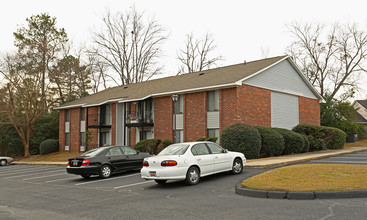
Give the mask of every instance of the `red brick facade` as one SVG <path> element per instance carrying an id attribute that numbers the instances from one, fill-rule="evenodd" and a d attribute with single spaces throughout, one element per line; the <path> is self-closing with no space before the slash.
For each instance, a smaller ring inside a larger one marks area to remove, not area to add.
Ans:
<path id="1" fill-rule="evenodd" d="M 155 98 L 154 101 L 154 137 L 157 139 L 165 140 L 166 139 L 173 139 L 173 102 L 171 96 L 166 96 L 168 97 L 163 97 Z"/>
<path id="2" fill-rule="evenodd" d="M 207 105 L 206 96 L 207 98 L 206 92 L 199 92 L 197 93 L 193 93 L 184 95 L 184 122 L 183 120 L 184 126 L 184 141 L 188 142 L 191 141 L 195 141 L 199 138 L 205 138 L 207 135 Z"/>
<path id="3" fill-rule="evenodd" d="M 319 101 L 320 100 L 303 97 L 300 96 L 298 99 L 299 103 L 299 124 L 309 124 L 320 125 L 320 106 Z"/>
<path id="4" fill-rule="evenodd" d="M 245 123 L 254 126 L 260 126 L 271 127 L 271 92 L 272 91 L 256 87 L 245 85 L 237 87 L 237 122 Z"/>
<path id="5" fill-rule="evenodd" d="M 59 150 L 60 152 L 64 152 L 65 150 L 65 110 L 60 110 L 59 113 Z"/>
<path id="6" fill-rule="evenodd" d="M 242 85 L 235 88 L 219 89 L 219 124 L 221 133 L 229 125 L 240 122 L 252 125 L 271 127 L 271 91 L 266 89 L 246 85 Z M 193 141 L 207 136 L 207 91 L 184 94 L 183 124 L 184 130 L 184 141 Z M 173 102 L 171 96 L 153 98 L 154 106 L 154 138 L 163 140 L 168 139 L 173 140 Z M 299 123 L 320 125 L 320 109 L 319 100 L 302 97 L 299 97 Z M 80 152 L 80 108 L 69 109 L 70 119 L 69 152 Z M 65 110 L 60 110 L 59 119 L 59 135 L 60 151 L 64 151 L 65 147 Z M 116 116 L 116 102 L 111 105 L 111 144 L 116 145 L 116 118 L 125 116 Z M 88 126 L 98 126 L 98 107 L 89 107 L 87 112 Z M 89 146 L 89 150 L 98 146 L 98 128 L 89 128 L 92 133 L 92 141 Z M 136 142 L 136 127 L 131 127 L 131 145 L 134 146 Z M 131 103 L 126 103 L 130 105 L 131 114 L 135 114 L 136 105 Z"/>

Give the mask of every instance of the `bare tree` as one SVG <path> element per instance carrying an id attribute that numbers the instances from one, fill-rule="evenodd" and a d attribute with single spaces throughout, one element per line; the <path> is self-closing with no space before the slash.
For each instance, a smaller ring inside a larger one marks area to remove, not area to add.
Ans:
<path id="1" fill-rule="evenodd" d="M 157 59 L 161 56 L 162 52 L 160 48 L 161 44 L 167 39 L 163 28 L 154 18 L 146 21 L 144 19 L 144 14 L 137 11 L 135 7 L 131 7 L 129 11 L 112 14 L 108 11 L 103 19 L 103 29 L 92 33 L 93 40 L 97 48 L 96 53 L 114 72 L 118 74 L 119 80 L 113 76 L 109 75 L 117 85 L 123 85 L 140 82 L 148 79 L 160 73 L 162 67 L 157 65 Z"/>
<path id="2" fill-rule="evenodd" d="M 295 41 L 287 48 L 287 52 L 302 69 L 305 75 L 314 86 L 319 89 L 321 95 L 331 99 L 343 92 L 351 94 L 354 90 L 358 89 L 357 81 L 359 73 L 366 72 L 367 46 L 367 33 L 359 29 L 356 24 L 341 25 L 336 24 L 326 31 L 325 26 L 318 23 L 293 23 L 288 25 L 288 29 L 295 38 Z"/>
<path id="3" fill-rule="evenodd" d="M 204 37 L 199 39 L 194 39 L 193 32 L 187 36 L 185 43 L 185 49 L 180 49 L 177 53 L 177 59 L 180 61 L 181 65 L 179 68 L 179 71 L 177 75 L 185 73 L 190 73 L 205 70 L 203 69 L 208 69 L 218 61 L 224 59 L 220 56 L 209 57 L 214 51 L 216 47 L 214 42 L 213 35 L 207 32 Z"/>
<path id="4" fill-rule="evenodd" d="M 36 120 L 58 101 L 54 96 L 51 90 L 48 90 L 48 87 L 43 87 L 44 85 L 42 80 L 43 76 L 43 72 L 39 70 L 38 63 L 32 63 L 30 59 L 20 54 L 10 56 L 10 55 L 3 57 L 0 63 L 0 72 L 4 78 L 6 85 L 1 91 L 0 103 L 1 113 L 4 113 L 8 117 L 2 117 L 2 119 L 6 118 L 10 124 L 12 124 L 20 137 L 24 147 L 24 156 L 29 156 L 30 138 L 32 130 L 32 127 Z"/>

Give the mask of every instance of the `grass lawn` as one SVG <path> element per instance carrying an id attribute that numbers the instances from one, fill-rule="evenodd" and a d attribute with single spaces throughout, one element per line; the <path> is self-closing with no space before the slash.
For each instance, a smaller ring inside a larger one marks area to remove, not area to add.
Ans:
<path id="1" fill-rule="evenodd" d="M 34 155 L 27 158 L 18 158 L 15 160 L 20 161 L 28 161 L 32 162 L 43 161 L 62 162 L 68 162 L 66 161 L 70 158 L 76 157 L 81 155 L 83 153 L 78 153 L 60 152 L 54 152 L 56 153 L 52 153 L 45 155 Z"/>
<path id="2" fill-rule="evenodd" d="M 346 143 L 344 144 L 344 148 L 355 147 L 367 147 L 367 139 L 363 139 L 357 142 L 351 143 Z"/>
<path id="3" fill-rule="evenodd" d="M 304 164 L 298 165 L 284 167 L 268 171 L 245 180 L 240 184 L 246 188 L 263 190 L 286 191 L 337 191 L 360 190 L 367 190 L 367 165 L 316 164 Z"/>

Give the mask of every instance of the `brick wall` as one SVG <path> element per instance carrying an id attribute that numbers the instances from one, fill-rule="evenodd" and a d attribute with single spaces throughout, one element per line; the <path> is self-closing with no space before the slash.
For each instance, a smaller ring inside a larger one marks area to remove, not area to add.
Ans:
<path id="1" fill-rule="evenodd" d="M 219 95 L 220 95 L 219 99 L 220 109 L 220 132 L 222 132 L 224 128 L 228 127 L 232 124 L 236 123 L 237 119 L 236 114 L 237 116 L 237 111 L 236 113 L 237 107 L 236 108 L 237 99 L 236 88 L 231 88 L 229 89 L 221 89 Z"/>
<path id="2" fill-rule="evenodd" d="M 80 150 L 80 117 L 81 115 L 80 108 L 72 108 L 74 109 L 70 109 L 70 131 L 69 136 L 70 140 L 69 147 L 69 152 L 79 152 Z"/>
<path id="3" fill-rule="evenodd" d="M 166 96 L 168 97 L 164 97 L 154 98 L 154 137 L 157 139 L 161 139 L 162 141 L 166 139 L 174 140 L 173 139 L 173 102 L 171 96 Z"/>
<path id="4" fill-rule="evenodd" d="M 116 145 L 116 103 L 112 103 L 111 106 L 111 145 Z"/>
<path id="5" fill-rule="evenodd" d="M 299 107 L 299 124 L 309 124 L 320 125 L 320 106 L 319 101 L 320 100 L 303 97 L 299 96 L 301 97 L 298 97 Z"/>
<path id="6" fill-rule="evenodd" d="M 271 127 L 271 91 L 269 90 L 251 86 L 247 85 L 244 85 L 237 87 L 237 122 L 245 123 L 254 126 L 260 126 Z"/>
<path id="7" fill-rule="evenodd" d="M 59 150 L 60 152 L 64 152 L 65 150 L 65 110 L 59 110 Z"/>
<path id="8" fill-rule="evenodd" d="M 185 94 L 184 97 L 184 141 L 195 141 L 200 138 L 205 138 L 207 135 L 207 109 L 206 92 L 196 92 L 198 93 Z"/>
<path id="9" fill-rule="evenodd" d="M 88 118 L 87 116 L 88 121 L 88 125 L 97 125 L 98 123 L 98 107 L 89 107 L 87 111 L 88 113 Z M 89 144 L 88 149 L 90 149 L 98 147 L 98 129 L 92 128 L 87 129 L 90 130 L 92 135 L 92 140 Z"/>

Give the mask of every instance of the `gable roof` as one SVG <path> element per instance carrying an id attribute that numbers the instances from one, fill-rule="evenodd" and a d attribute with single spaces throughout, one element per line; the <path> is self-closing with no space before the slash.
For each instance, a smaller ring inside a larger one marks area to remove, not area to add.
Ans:
<path id="1" fill-rule="evenodd" d="M 203 71 L 168 77 L 122 86 L 117 86 L 77 100 L 67 103 L 55 108 L 56 109 L 63 109 L 77 107 L 83 107 L 96 106 L 111 102 L 128 102 L 142 100 L 151 97 L 167 96 L 168 95 L 202 91 L 214 90 L 220 88 L 225 88 L 236 87 L 242 85 L 242 81 L 267 69 L 286 59 L 292 60 L 287 56 L 279 56 L 277 57 L 269 58 L 250 62 L 227 66 Z M 320 100 L 324 100 L 323 99 L 312 86 L 298 69 L 296 69 L 303 78 L 305 82 Z"/>
<path id="2" fill-rule="evenodd" d="M 367 109 L 367 100 L 356 100 L 356 102 L 357 102 L 366 109 Z"/>

